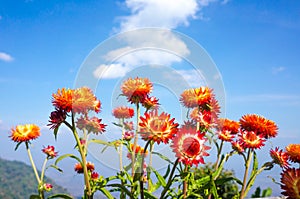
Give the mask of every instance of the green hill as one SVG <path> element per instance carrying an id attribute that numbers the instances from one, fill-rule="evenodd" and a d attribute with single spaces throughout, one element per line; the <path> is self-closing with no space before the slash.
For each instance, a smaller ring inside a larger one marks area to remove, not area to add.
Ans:
<path id="1" fill-rule="evenodd" d="M 7 199 L 24 199 L 29 198 L 29 196 L 33 194 L 37 194 L 37 184 L 32 168 L 22 162 L 16 161 L 11 161 L 5 160 L 0 158 L 0 198 Z M 68 194 L 67 190 L 58 185 L 52 180 L 46 177 L 45 182 L 53 184 L 53 190 L 45 194 L 49 196 L 56 193 L 63 193 Z"/>

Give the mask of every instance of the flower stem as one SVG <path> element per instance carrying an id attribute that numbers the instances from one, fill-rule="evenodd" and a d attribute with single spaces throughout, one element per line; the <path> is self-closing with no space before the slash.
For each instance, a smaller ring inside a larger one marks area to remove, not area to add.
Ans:
<path id="1" fill-rule="evenodd" d="M 240 199 L 244 199 L 245 195 L 245 191 L 246 187 L 248 174 L 250 165 L 252 158 L 253 153 L 252 153 L 251 149 L 248 149 L 247 159 L 246 159 L 247 161 L 245 163 L 245 172 L 244 174 L 243 183 L 240 195 Z"/>
<path id="2" fill-rule="evenodd" d="M 151 140 L 150 140 L 146 143 L 142 156 L 141 171 L 140 186 L 140 191 L 141 199 L 144 199 L 144 190 L 143 186 L 144 182 L 143 181 L 144 172 L 143 165 L 144 167 L 145 156 L 147 149 L 149 145 L 150 143 L 151 145 Z"/>
<path id="3" fill-rule="evenodd" d="M 188 185 L 186 180 L 184 180 L 183 185 L 183 199 L 185 199 L 187 197 L 187 193 Z M 186 164 L 184 171 L 186 173 L 188 171 L 188 167 Z"/>
<path id="4" fill-rule="evenodd" d="M 82 164 L 84 173 L 84 179 L 88 198 L 92 198 L 92 194 L 89 179 L 88 172 L 86 164 L 86 156 L 85 151 L 84 151 L 78 135 L 76 130 L 74 117 L 74 113 L 72 113 L 72 130 L 75 140 L 76 140 L 80 155 L 81 155 Z"/>
<path id="5" fill-rule="evenodd" d="M 27 151 L 29 158 L 30 161 L 34 172 L 35 173 L 35 177 L 36 177 L 38 183 L 40 184 L 41 181 L 38 174 L 35 164 L 32 157 L 31 152 L 29 147 L 28 142 L 25 142 Z"/>
<path id="6" fill-rule="evenodd" d="M 41 173 L 41 177 L 40 178 L 41 182 L 43 182 L 44 176 L 45 171 L 47 162 L 48 161 L 48 157 L 46 157 L 43 164 Z"/>
<path id="7" fill-rule="evenodd" d="M 147 166 L 151 167 L 152 165 L 153 154 L 152 154 L 154 147 L 154 145 L 151 141 L 150 145 L 150 149 L 149 160 L 149 165 Z M 151 188 L 151 184 L 149 183 L 148 183 L 148 190 L 149 192 Z"/>
<path id="8" fill-rule="evenodd" d="M 124 171 L 123 170 L 122 154 L 123 152 L 122 153 L 123 149 L 123 137 L 125 132 L 123 131 L 125 131 L 124 126 L 124 118 L 122 118 L 120 119 L 120 123 L 122 126 L 122 134 L 121 143 L 119 147 L 120 147 L 119 150 L 119 162 L 120 172 Z"/>
<path id="9" fill-rule="evenodd" d="M 137 101 L 136 106 L 136 111 L 137 115 L 136 122 L 136 130 L 134 140 L 134 142 L 132 154 L 132 177 L 134 177 L 135 171 L 135 151 L 137 146 L 138 138 L 139 127 L 140 111 L 139 104 Z"/>
<path id="10" fill-rule="evenodd" d="M 160 199 L 163 199 L 165 194 L 166 194 L 170 187 L 172 183 L 172 179 L 176 168 L 179 162 L 179 158 L 177 158 L 173 166 L 171 173 L 170 173 L 168 181 L 165 188 L 164 189 L 161 194 Z"/>
<path id="11" fill-rule="evenodd" d="M 217 154 L 218 152 L 217 157 L 217 159 L 215 165 L 215 170 L 217 170 L 219 166 L 219 162 L 221 157 L 222 148 L 223 148 L 224 141 L 222 140 L 219 148 L 218 149 Z M 214 180 L 216 180 L 215 178 Z"/>

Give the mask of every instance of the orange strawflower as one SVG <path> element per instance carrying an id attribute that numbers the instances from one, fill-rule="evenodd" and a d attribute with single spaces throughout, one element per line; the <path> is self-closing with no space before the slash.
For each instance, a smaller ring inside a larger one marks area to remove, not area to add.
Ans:
<path id="1" fill-rule="evenodd" d="M 148 78 L 140 78 L 136 77 L 135 79 L 130 78 L 123 82 L 121 88 L 123 95 L 127 97 L 128 101 L 135 104 L 143 101 L 146 97 L 152 90 L 153 85 L 152 84 L 149 80 Z"/>
<path id="2" fill-rule="evenodd" d="M 184 128 L 180 128 L 178 132 L 174 138 L 172 140 L 173 144 L 172 142 L 171 148 L 172 147 L 176 157 L 180 159 L 178 160 L 186 165 L 198 165 L 199 163 L 204 164 L 204 156 L 209 156 L 209 155 L 206 151 L 210 149 L 211 148 L 203 144 L 208 140 L 204 137 L 204 133 L 200 133 L 199 131 L 196 131 L 196 128 L 191 126 L 185 126 Z"/>
<path id="3" fill-rule="evenodd" d="M 243 153 L 244 152 L 244 148 L 243 147 L 239 142 L 233 141 L 231 142 L 232 146 L 232 149 L 238 152 L 239 153 Z"/>
<path id="4" fill-rule="evenodd" d="M 289 157 L 289 160 L 296 163 L 300 163 L 300 144 L 289 144 L 286 148 L 286 152 Z"/>
<path id="5" fill-rule="evenodd" d="M 132 152 L 134 151 L 135 155 L 136 158 L 137 156 L 138 155 L 142 155 L 147 156 L 148 152 L 148 150 L 146 150 L 145 154 L 144 152 L 144 148 L 138 145 L 136 145 L 135 150 L 134 149 L 134 144 L 131 143 L 129 147 L 129 153 L 127 155 L 127 159 L 128 157 L 131 161 L 132 157 Z"/>
<path id="6" fill-rule="evenodd" d="M 255 132 L 251 131 L 242 131 L 240 135 L 239 136 L 239 141 L 240 145 L 244 148 L 257 149 L 262 148 L 260 147 L 264 146 L 264 142 L 266 141 L 262 135 L 257 135 Z"/>
<path id="7" fill-rule="evenodd" d="M 201 87 L 197 88 L 193 88 L 185 90 L 181 95 L 181 96 L 180 100 L 183 105 L 188 108 L 194 108 L 200 106 L 204 107 L 208 105 L 209 105 L 210 102 L 213 95 L 212 92 L 212 90 L 207 87 Z"/>
<path id="8" fill-rule="evenodd" d="M 272 121 L 265 118 L 261 116 L 259 116 L 255 114 L 247 114 L 249 115 L 244 115 L 240 120 L 241 129 L 243 130 L 250 131 L 254 131 L 257 135 L 261 135 L 265 138 L 275 137 L 278 133 L 278 128 L 276 124 Z"/>
<path id="9" fill-rule="evenodd" d="M 212 117 L 212 115 L 211 111 L 203 110 L 204 111 L 199 111 L 198 108 L 195 108 L 191 111 L 190 116 L 190 117 L 193 121 L 198 122 L 199 122 L 201 128 L 209 129 L 215 125 L 214 120 Z"/>
<path id="10" fill-rule="evenodd" d="M 281 149 L 280 151 L 278 146 L 277 148 L 276 146 L 275 150 L 271 149 L 270 151 L 270 155 L 274 162 L 275 163 L 279 165 L 279 166 L 283 168 L 287 168 L 289 165 L 288 161 L 289 157 L 285 151 L 284 153 Z"/>
<path id="11" fill-rule="evenodd" d="M 287 199 L 300 199 L 300 169 L 290 168 L 283 170 L 283 172 L 281 174 L 281 189 L 285 191 L 281 192 L 284 196 L 287 196 Z"/>
<path id="12" fill-rule="evenodd" d="M 72 111 L 75 113 L 81 113 L 85 114 L 89 111 L 91 110 L 96 112 L 97 114 L 100 110 L 101 103 L 94 95 L 90 88 L 84 87 L 80 87 L 82 88 L 73 89 L 69 89 L 61 88 L 63 89 L 58 89 L 57 93 L 52 95 L 53 96 L 53 100 L 52 102 L 54 106 L 58 109 L 64 110 L 64 111 L 68 112 Z"/>
<path id="13" fill-rule="evenodd" d="M 61 90 L 59 89 L 58 88 L 57 93 L 52 94 L 53 98 L 52 104 L 58 109 L 65 110 L 63 111 L 70 112 L 72 109 L 72 99 L 74 91 L 75 90 L 69 89 L 62 88 Z"/>
<path id="14" fill-rule="evenodd" d="M 141 137 L 145 140 L 153 140 L 153 141 L 158 143 L 159 144 L 161 142 L 166 143 L 175 135 L 177 131 L 178 123 L 174 123 L 175 118 L 170 119 L 170 114 L 163 112 L 159 115 L 157 110 L 155 110 L 148 113 L 145 113 L 144 117 L 140 117 L 141 121 L 139 124 L 140 128 L 140 133 Z"/>
<path id="15" fill-rule="evenodd" d="M 113 115 L 114 117 L 119 119 L 121 118 L 125 119 L 126 117 L 126 119 L 131 118 L 134 116 L 134 109 L 129 107 L 121 106 L 122 107 L 118 107 L 113 110 Z"/>
<path id="16" fill-rule="evenodd" d="M 27 142 L 31 140 L 35 139 L 40 136 L 40 129 L 37 125 L 31 124 L 27 124 L 23 125 L 17 125 L 15 129 L 11 129 L 11 134 L 9 137 L 15 142 Z"/>
<path id="17" fill-rule="evenodd" d="M 158 99 L 155 97 L 154 96 L 150 97 L 146 96 L 146 98 L 142 101 L 142 105 L 147 109 L 145 110 L 151 110 L 149 109 L 156 110 L 158 109 L 160 104 L 158 103 Z"/>
<path id="18" fill-rule="evenodd" d="M 218 138 L 224 141 L 226 141 L 231 142 L 232 140 L 239 131 L 239 129 L 240 127 L 238 122 L 228 119 L 224 118 L 220 118 L 222 119 L 219 119 L 218 124 L 216 127 L 216 128 L 218 132 Z"/>

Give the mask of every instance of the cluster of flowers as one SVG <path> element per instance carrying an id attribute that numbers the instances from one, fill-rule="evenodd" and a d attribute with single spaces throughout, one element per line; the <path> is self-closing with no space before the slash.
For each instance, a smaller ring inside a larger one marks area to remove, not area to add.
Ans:
<path id="1" fill-rule="evenodd" d="M 116 107 L 112 112 L 113 116 L 119 120 L 118 126 L 122 127 L 122 138 L 114 142 L 113 146 L 119 149 L 120 161 L 120 172 L 124 169 L 122 162 L 122 147 L 126 144 L 128 152 L 127 156 L 131 162 L 133 178 L 136 171 L 136 165 L 141 164 L 143 174 L 147 171 L 147 165 L 144 161 L 145 156 L 152 153 L 153 149 L 147 150 L 148 145 L 159 144 L 169 144 L 175 154 L 176 160 L 174 167 L 180 162 L 185 165 L 187 169 L 198 164 L 204 164 L 204 157 L 209 155 L 208 151 L 211 147 L 206 145 L 208 138 L 213 139 L 217 147 L 217 160 L 215 164 L 216 170 L 220 165 L 223 144 L 227 142 L 232 146 L 233 152 L 243 156 L 245 161 L 246 169 L 242 188 L 240 194 L 240 199 L 245 197 L 252 183 L 247 182 L 248 171 L 252 155 L 265 144 L 267 140 L 277 136 L 278 128 L 274 122 L 256 114 L 249 114 L 242 116 L 240 120 L 236 121 L 225 118 L 219 118 L 220 107 L 211 88 L 206 87 L 192 88 L 183 91 L 180 97 L 181 104 L 190 110 L 189 118 L 181 126 L 166 112 L 159 113 L 159 99 L 150 95 L 153 89 L 153 85 L 149 79 L 136 77 L 125 80 L 121 87 L 122 95 L 126 97 L 130 105 L 135 105 L 136 109 L 125 106 Z M 60 126 L 64 124 L 72 131 L 80 157 L 74 167 L 75 173 L 84 174 L 86 198 L 92 198 L 97 186 L 103 193 L 108 194 L 103 188 L 103 184 L 99 175 L 95 170 L 94 164 L 86 160 L 88 147 L 88 138 L 90 133 L 97 134 L 104 133 L 106 125 L 96 116 L 90 117 L 90 112 L 99 113 L 101 108 L 101 103 L 89 88 L 83 87 L 75 89 L 59 89 L 52 96 L 52 103 L 55 109 L 51 114 L 48 126 L 54 130 L 55 137 Z M 281 181 L 284 195 L 293 198 L 299 198 L 300 169 L 291 168 L 289 162 L 300 163 L 300 145 L 292 144 L 286 147 L 286 151 L 276 149 L 270 151 L 273 162 L 280 165 L 283 169 Z M 24 125 L 19 125 L 11 130 L 10 138 L 17 143 L 17 148 L 21 143 L 25 143 L 39 186 L 39 196 L 43 198 L 43 191 L 51 191 L 52 185 L 45 183 L 43 179 L 46 161 L 58 157 L 53 145 L 46 147 L 42 150 L 46 155 L 46 160 L 43 167 L 41 176 L 39 177 L 30 153 L 30 141 L 40 137 L 40 128 L 32 123 Z M 143 192 L 143 185 L 149 176 L 142 175 L 140 191 Z M 137 141 L 140 136 L 146 143 L 145 147 L 139 146 Z M 140 115 L 141 107 L 145 108 L 144 115 Z M 133 121 L 129 121 L 136 115 L 136 120 L 135 126 Z M 162 199 L 168 188 L 167 186 L 161 195 Z M 260 170 L 255 173 L 251 180 L 255 179 Z M 187 187 L 183 185 L 183 192 L 185 195 Z M 78 135 L 77 128 L 83 133 Z M 141 163 L 137 161 L 141 159 Z"/>

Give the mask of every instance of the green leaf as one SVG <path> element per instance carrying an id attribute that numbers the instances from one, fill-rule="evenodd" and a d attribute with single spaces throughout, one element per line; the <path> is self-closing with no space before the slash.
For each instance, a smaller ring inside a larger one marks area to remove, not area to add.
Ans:
<path id="1" fill-rule="evenodd" d="M 133 197 L 130 191 L 124 186 L 120 184 L 109 184 L 105 186 L 110 187 L 115 187 L 119 188 L 124 192 L 131 198 Z"/>
<path id="2" fill-rule="evenodd" d="M 104 188 L 101 188 L 100 191 L 109 199 L 114 199 L 114 198 L 109 191 Z"/>
<path id="3" fill-rule="evenodd" d="M 54 134 L 55 140 L 57 140 L 57 136 L 60 125 L 58 125 L 54 130 Z"/>
<path id="4" fill-rule="evenodd" d="M 21 144 L 23 143 L 21 142 L 20 142 L 16 145 L 15 150 L 16 151 L 20 145 Z"/>
<path id="5" fill-rule="evenodd" d="M 154 173 L 158 180 L 164 188 L 166 186 L 166 182 L 164 177 L 163 176 L 158 173 L 160 172 L 157 172 L 152 166 L 151 169 Z"/>
<path id="6" fill-rule="evenodd" d="M 30 197 L 28 198 L 33 199 L 41 199 L 39 195 L 30 195 Z"/>
<path id="7" fill-rule="evenodd" d="M 114 122 L 112 122 L 113 124 L 119 127 L 122 127 L 122 125 Z"/>
<path id="8" fill-rule="evenodd" d="M 59 164 L 57 163 L 64 159 L 69 157 L 74 159 L 78 161 L 78 162 L 82 164 L 81 160 L 76 156 L 72 154 L 65 154 L 61 156 L 56 159 L 55 164 L 55 165 Z"/>
<path id="9" fill-rule="evenodd" d="M 48 166 L 53 168 L 60 172 L 63 172 L 62 168 L 61 170 L 57 165 L 55 165 L 51 164 L 53 165 Z"/>
<path id="10" fill-rule="evenodd" d="M 268 197 L 272 195 L 272 190 L 269 186 L 268 188 L 263 190 L 262 195 L 262 197 Z"/>
<path id="11" fill-rule="evenodd" d="M 175 163 L 173 162 L 167 157 L 157 152 L 153 151 L 152 154 L 157 155 L 162 159 L 168 162 L 173 165 Z"/>
<path id="12" fill-rule="evenodd" d="M 52 195 L 48 197 L 48 199 L 57 198 L 69 199 L 73 199 L 74 198 L 66 194 L 54 194 L 56 195 Z"/>
<path id="13" fill-rule="evenodd" d="M 157 197 L 156 197 L 150 193 L 146 190 L 144 190 L 144 194 L 145 198 L 150 199 L 157 199 Z"/>

